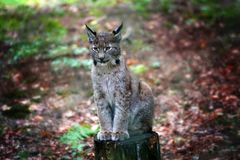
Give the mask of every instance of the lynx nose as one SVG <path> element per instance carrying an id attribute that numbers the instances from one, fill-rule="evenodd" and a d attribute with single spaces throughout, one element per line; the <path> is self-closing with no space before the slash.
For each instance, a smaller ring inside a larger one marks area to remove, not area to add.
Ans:
<path id="1" fill-rule="evenodd" d="M 104 57 L 99 57 L 100 61 L 102 62 L 104 59 Z"/>
<path id="2" fill-rule="evenodd" d="M 98 58 L 99 56 L 100 61 L 103 61 L 105 57 L 104 54 L 105 53 L 99 53 Z"/>

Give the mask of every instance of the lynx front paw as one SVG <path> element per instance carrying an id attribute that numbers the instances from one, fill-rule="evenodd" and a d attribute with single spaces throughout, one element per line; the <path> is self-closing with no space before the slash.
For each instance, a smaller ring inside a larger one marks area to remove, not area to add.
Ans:
<path id="1" fill-rule="evenodd" d="M 125 132 L 120 132 L 112 133 L 112 138 L 110 138 L 114 141 L 124 140 L 129 138 L 129 135 L 127 131 Z"/>
<path id="2" fill-rule="evenodd" d="M 98 131 L 97 138 L 99 140 L 111 140 L 111 132 L 105 131 L 100 131 L 99 133 Z"/>

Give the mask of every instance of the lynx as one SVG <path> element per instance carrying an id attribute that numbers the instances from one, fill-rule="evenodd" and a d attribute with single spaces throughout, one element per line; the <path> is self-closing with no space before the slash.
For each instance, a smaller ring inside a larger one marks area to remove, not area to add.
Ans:
<path id="1" fill-rule="evenodd" d="M 120 44 L 121 40 L 121 30 L 124 24 L 122 24 L 111 32 L 95 32 L 86 25 L 86 30 L 88 37 L 90 54 L 93 62 L 91 74 L 94 96 L 94 101 L 97 107 L 100 124 L 100 130 L 97 135 L 98 140 L 110 140 L 115 141 L 128 139 L 131 136 L 151 131 L 152 129 L 154 106 L 153 94 L 149 86 L 144 82 L 140 80 L 130 72 L 126 65 L 125 59 L 121 52 Z"/>

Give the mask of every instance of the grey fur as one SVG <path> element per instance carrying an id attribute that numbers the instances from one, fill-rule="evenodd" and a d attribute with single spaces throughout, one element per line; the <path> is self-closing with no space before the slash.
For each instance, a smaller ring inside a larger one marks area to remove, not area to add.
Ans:
<path id="1" fill-rule="evenodd" d="M 87 31 L 90 41 L 90 54 L 94 62 L 91 73 L 94 95 L 94 101 L 97 106 L 100 125 L 100 131 L 97 135 L 98 140 L 113 140 L 113 141 L 126 139 L 133 135 L 151 131 L 152 129 L 152 124 L 154 108 L 153 94 L 149 86 L 145 82 L 141 81 L 135 76 L 129 72 L 125 62 L 125 58 L 121 55 L 120 42 L 121 33 L 120 32 L 122 27 L 120 26 L 117 33 L 113 32 L 112 33 L 104 32 L 97 33 L 92 31 L 88 26 Z"/>

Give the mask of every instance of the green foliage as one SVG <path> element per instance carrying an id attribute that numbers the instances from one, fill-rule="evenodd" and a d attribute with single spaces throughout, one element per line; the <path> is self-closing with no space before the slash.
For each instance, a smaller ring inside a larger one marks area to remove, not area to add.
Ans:
<path id="1" fill-rule="evenodd" d="M 162 63 L 158 60 L 154 60 L 151 64 L 150 66 L 153 68 L 157 68 L 155 69 L 160 68 L 161 64 Z"/>
<path id="2" fill-rule="evenodd" d="M 1 5 L 12 6 L 18 6 L 22 5 L 33 6 L 40 6 L 44 7 L 49 6 L 56 6 L 62 4 L 73 4 L 77 2 L 78 0 L 50 0 L 46 1 L 36 0 L 4 0 L 0 2 Z"/>
<path id="3" fill-rule="evenodd" d="M 56 16 L 62 16 L 65 11 L 58 4 L 74 4 L 78 5 L 80 4 L 88 8 L 89 15 L 100 16 L 103 14 L 102 9 L 104 8 L 113 6 L 120 2 L 116 0 L 101 0 L 103 1 L 89 0 L 84 1 L 82 0 L 63 0 L 59 1 L 51 0 L 46 3 L 45 1 L 29 0 L 6 0 L 0 2 L 0 42 L 9 47 L 5 55 L 8 60 L 7 62 L 11 64 L 14 63 L 23 58 L 36 55 L 41 56 L 46 55 L 50 57 L 61 53 L 64 54 L 67 52 L 75 54 L 82 54 L 87 49 L 75 47 L 72 51 L 68 46 L 60 48 L 58 44 L 64 45 L 62 43 L 62 39 L 66 33 L 66 29 L 59 21 Z M 63 59 L 64 63 L 65 64 L 72 67 L 76 67 L 83 66 L 87 68 L 90 64 L 89 61 L 81 60 L 83 61 L 78 60 L 78 61 L 70 59 Z M 44 13 L 41 8 L 44 7 L 48 7 L 51 6 L 56 6 Z M 53 46 L 57 46 L 57 48 L 53 50 Z M 60 53 L 56 53 L 59 51 Z"/>
<path id="4" fill-rule="evenodd" d="M 24 160 L 28 159 L 29 155 L 30 156 L 29 152 L 25 151 L 20 151 L 19 153 L 18 151 L 16 158 L 20 160 Z"/>
<path id="5" fill-rule="evenodd" d="M 38 53 L 39 49 L 40 49 L 44 42 L 42 41 L 41 41 L 35 40 L 37 41 L 29 42 L 23 42 L 15 43 L 13 47 L 10 50 L 11 54 L 12 52 L 12 57 L 13 57 L 9 62 L 9 63 L 13 63 L 17 60 L 23 57 L 27 57 Z"/>
<path id="6" fill-rule="evenodd" d="M 214 122 L 216 125 L 220 125 L 231 126 L 235 126 L 235 127 L 239 125 L 240 121 L 240 119 L 236 117 L 227 118 L 226 116 L 220 116 L 216 118 Z"/>
<path id="7" fill-rule="evenodd" d="M 148 72 L 148 67 L 143 64 L 137 64 L 139 65 L 134 65 L 130 66 L 130 70 L 134 73 L 137 74 L 141 74 L 146 72 L 147 70 Z"/>
<path id="8" fill-rule="evenodd" d="M 172 0 L 154 0 L 156 1 L 150 0 L 132 0 L 133 8 L 134 6 L 135 10 L 144 15 L 144 16 L 148 14 L 150 9 L 159 9 L 164 12 L 169 12 L 172 6 Z"/>
<path id="9" fill-rule="evenodd" d="M 117 4 L 117 0 L 84 0 L 83 2 L 87 3 L 89 5 L 96 6 L 97 7 L 101 7 L 99 8 L 103 7 L 106 7 L 113 6 Z"/>
<path id="10" fill-rule="evenodd" d="M 187 20 L 186 18 L 185 24 L 189 25 L 190 26 L 194 24 L 197 20 L 196 18 L 188 18 Z"/>
<path id="11" fill-rule="evenodd" d="M 85 125 L 75 124 L 64 134 L 60 137 L 60 141 L 65 144 L 69 145 L 72 149 L 80 152 L 83 151 L 83 148 L 85 145 L 83 141 L 85 138 L 93 135 L 97 133 L 98 129 L 99 128 L 93 127 L 92 128 L 88 125 Z"/>
<path id="12" fill-rule="evenodd" d="M 185 22 L 189 25 L 193 24 L 197 19 L 205 20 L 208 24 L 215 24 L 220 21 L 223 22 L 227 25 L 235 25 L 240 23 L 240 22 L 235 20 L 240 18 L 240 1 L 235 1 L 227 0 L 229 1 L 208 0 L 192 0 L 188 2 L 184 2 L 184 0 L 182 0 L 182 3 L 175 3 L 175 1 L 171 0 L 158 0 L 159 4 L 160 10 L 166 13 L 168 13 L 175 10 L 181 10 L 182 15 L 187 16 L 187 21 Z M 141 0 L 137 3 L 143 3 L 143 7 L 145 7 L 143 2 L 145 2 L 145 0 Z"/>
<path id="13" fill-rule="evenodd" d="M 131 41 L 131 43 L 130 48 L 131 52 L 138 52 L 143 51 L 141 52 L 148 51 L 152 51 L 152 46 L 150 44 L 146 43 L 141 39 L 135 39 Z"/>
<path id="14" fill-rule="evenodd" d="M 64 67 L 77 68 L 84 67 L 86 69 L 90 69 L 92 62 L 91 60 L 87 59 L 80 59 L 65 57 L 61 58 L 60 58 L 53 61 L 51 63 L 52 66 L 54 71 L 58 71 L 64 68 Z"/>
<path id="15" fill-rule="evenodd" d="M 118 2 L 117 0 L 81 0 L 77 3 L 80 3 L 86 6 L 87 9 L 88 7 L 88 15 L 96 16 L 99 17 L 103 15 L 104 15 L 104 13 L 103 8 L 107 8 L 115 6 Z"/>
<path id="16" fill-rule="evenodd" d="M 87 48 L 83 47 L 79 47 L 75 46 L 72 51 L 73 53 L 73 54 L 77 55 L 81 54 L 86 53 L 89 51 Z"/>
<path id="17" fill-rule="evenodd" d="M 53 44 L 60 43 L 61 38 L 66 34 L 66 30 L 58 20 L 53 16 L 48 13 L 42 13 L 38 12 L 33 8 L 25 6 L 19 6 L 13 9 L 3 8 L 5 7 L 0 8 L 0 42 L 2 41 L 5 45 L 10 46 L 9 52 L 13 58 L 8 63 L 12 63 L 19 59 L 33 55 L 40 54 L 48 52 L 48 48 Z"/>
<path id="18" fill-rule="evenodd" d="M 64 55 L 69 52 L 70 52 L 70 50 L 68 46 L 66 45 L 60 45 L 56 46 L 53 46 L 53 47 L 49 49 L 47 56 L 47 57 L 52 58 L 62 55 Z"/>
<path id="19" fill-rule="evenodd" d="M 74 68 L 78 68 L 82 67 L 89 70 L 91 67 L 92 61 L 89 59 L 83 59 L 71 57 L 65 57 L 63 56 L 79 55 L 84 54 L 88 52 L 88 49 L 84 47 L 79 47 L 76 45 L 69 46 L 67 45 L 57 45 L 59 46 L 54 46 L 50 49 L 48 51 L 48 55 L 47 53 L 46 57 L 55 59 L 51 62 L 51 65 L 54 71 L 58 71 L 62 69 L 67 67 Z"/>
<path id="20" fill-rule="evenodd" d="M 52 58 L 63 55 L 68 55 L 66 54 L 72 55 L 70 54 L 76 55 L 80 55 L 86 53 L 88 53 L 88 49 L 85 47 L 80 47 L 76 45 L 69 46 L 67 45 L 56 45 L 58 46 L 54 46 L 48 50 L 48 54 L 46 55 L 48 58 Z"/>
<path id="21" fill-rule="evenodd" d="M 231 23 L 235 23 L 236 19 L 239 19 L 240 15 L 240 1 L 220 1 L 220 2 L 216 0 L 192 0 L 193 5 L 197 8 L 199 9 L 199 14 L 196 16 L 198 17 L 206 20 L 211 23 L 214 23 L 218 21 L 219 20 Z"/>
<path id="22" fill-rule="evenodd" d="M 4 0 L 0 2 L 1 5 L 9 5 L 13 6 L 22 5 L 26 4 L 28 0 Z"/>
<path id="23" fill-rule="evenodd" d="M 168 12 L 169 12 L 172 6 L 172 0 L 160 0 L 160 7 L 162 11 L 167 13 Z"/>
<path id="24" fill-rule="evenodd" d="M 140 12 L 144 12 L 142 13 L 146 12 L 148 4 L 149 5 L 151 1 L 152 0 L 131 0 L 133 1 L 133 5 L 136 10 Z"/>

